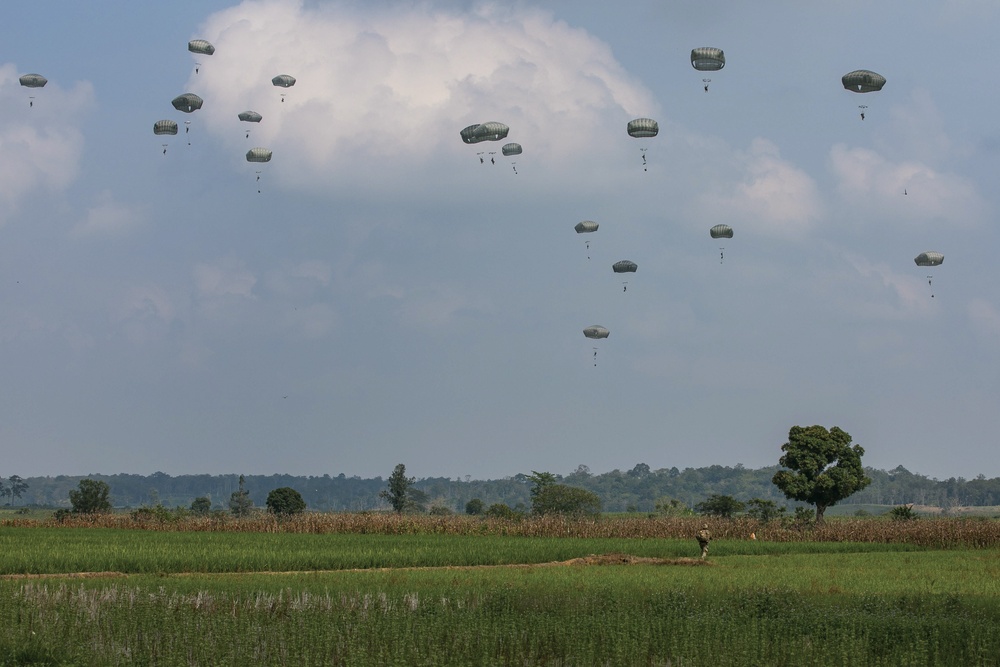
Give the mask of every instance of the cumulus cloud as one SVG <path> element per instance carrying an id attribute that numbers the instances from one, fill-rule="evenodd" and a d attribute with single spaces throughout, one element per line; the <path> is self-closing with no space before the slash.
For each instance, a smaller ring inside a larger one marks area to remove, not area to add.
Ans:
<path id="1" fill-rule="evenodd" d="M 83 150 L 83 138 L 80 128 L 82 121 L 81 114 L 93 105 L 94 95 L 90 83 L 82 83 L 67 91 L 51 80 L 44 88 L 30 90 L 36 102 L 29 108 L 29 89 L 20 86 L 18 79 L 20 75 L 13 64 L 2 64 L 0 68 L 0 103 L 4 108 L 4 121 L 0 129 L 0 152 L 5 156 L 0 165 L 0 224 L 4 223 L 25 199 L 49 191 L 57 191 L 65 188 L 76 178 Z"/>
<path id="2" fill-rule="evenodd" d="M 215 263 L 200 263 L 194 267 L 193 275 L 198 296 L 204 299 L 231 297 L 253 298 L 253 288 L 256 283 L 256 277 L 237 260 L 225 259 Z"/>
<path id="3" fill-rule="evenodd" d="M 869 212 L 906 221 L 907 226 L 916 223 L 940 223 L 945 220 L 952 226 L 971 228 L 983 223 L 988 206 L 968 178 L 956 174 L 939 172 L 927 164 L 915 161 L 893 162 L 874 150 L 863 148 L 850 148 L 840 143 L 831 149 L 830 158 L 832 170 L 839 181 L 838 190 L 842 198 L 851 203 L 863 202 L 864 208 Z"/>
<path id="4" fill-rule="evenodd" d="M 116 201 L 110 191 L 103 191 L 98 197 L 98 202 L 88 209 L 84 218 L 71 232 L 75 235 L 83 236 L 96 235 L 118 235 L 126 232 L 142 222 L 144 215 L 138 208 Z"/>
<path id="5" fill-rule="evenodd" d="M 778 147 L 767 139 L 757 138 L 752 141 L 748 150 L 733 153 L 726 165 L 719 168 L 713 176 L 714 192 L 700 196 L 696 205 L 704 217 L 711 220 L 738 220 L 753 223 L 755 229 L 762 233 L 786 236 L 800 234 L 811 228 L 821 215 L 822 205 L 818 189 L 812 178 L 802 170 L 781 157 Z"/>
<path id="6" fill-rule="evenodd" d="M 607 44 L 538 10 L 485 5 L 465 14 L 421 5 L 361 12 L 339 5 L 309 5 L 293 0 L 251 0 L 210 16 L 200 33 L 218 48 L 189 83 L 206 101 L 200 114 L 208 128 L 237 149 L 236 113 L 251 108 L 264 117 L 252 136 L 275 151 L 271 168 L 299 187 L 329 191 L 333 174 L 346 183 L 384 189 L 387 173 L 409 173 L 434 159 L 474 158 L 477 147 L 463 145 L 458 130 L 471 124 L 497 119 L 512 127 L 508 140 L 523 143 L 526 154 L 556 162 L 601 151 L 620 142 L 626 120 L 655 112 L 653 97 L 620 67 Z M 297 77 L 293 88 L 273 88 L 270 78 L 283 73 Z M 488 150 L 499 150 L 500 143 L 490 144 Z"/>

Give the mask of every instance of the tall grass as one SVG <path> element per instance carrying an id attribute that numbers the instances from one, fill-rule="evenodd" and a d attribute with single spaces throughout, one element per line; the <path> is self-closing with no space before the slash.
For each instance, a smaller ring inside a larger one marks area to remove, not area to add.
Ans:
<path id="1" fill-rule="evenodd" d="M 915 521 L 893 521 L 877 518 L 838 518 L 817 526 L 796 526 L 776 521 L 764 524 L 748 518 L 716 519 L 697 517 L 643 517 L 609 518 L 593 521 L 577 520 L 556 516 L 534 517 L 521 520 L 486 519 L 464 516 L 403 515 L 384 513 L 308 513 L 283 519 L 267 514 L 241 519 L 222 514 L 209 517 L 189 517 L 172 520 L 154 515 L 144 518 L 118 514 L 71 516 L 61 523 L 55 521 L 7 520 L 0 522 L 3 526 L 33 526 L 94 527 L 189 532 L 212 532 L 405 535 L 412 534 L 548 537 L 689 539 L 707 521 L 716 540 L 744 540 L 754 533 L 758 539 L 774 542 L 838 542 L 903 543 L 935 548 L 1000 546 L 1000 521 L 982 518 L 925 518 Z"/>

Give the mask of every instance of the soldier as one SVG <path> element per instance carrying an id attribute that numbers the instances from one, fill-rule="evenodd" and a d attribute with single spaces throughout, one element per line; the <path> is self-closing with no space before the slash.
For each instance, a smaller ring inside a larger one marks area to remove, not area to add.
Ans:
<path id="1" fill-rule="evenodd" d="M 711 534 L 708 529 L 708 525 L 704 524 L 700 530 L 696 533 L 696 538 L 701 548 L 701 559 L 707 558 L 708 551 L 711 538 Z"/>

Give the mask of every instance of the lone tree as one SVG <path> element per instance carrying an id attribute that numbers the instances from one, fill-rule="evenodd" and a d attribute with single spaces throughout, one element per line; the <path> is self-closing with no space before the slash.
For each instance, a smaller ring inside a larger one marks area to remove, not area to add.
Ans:
<path id="1" fill-rule="evenodd" d="M 705 515 L 726 518 L 731 518 L 736 514 L 745 510 L 745 503 L 744 503 L 729 495 L 712 494 L 702 502 L 699 503 L 694 506 L 695 511 Z"/>
<path id="2" fill-rule="evenodd" d="M 277 515 L 286 516 L 302 513 L 306 508 L 306 504 L 300 493 L 291 487 L 280 487 L 269 492 L 266 501 L 266 505 L 271 512 Z"/>
<path id="3" fill-rule="evenodd" d="M 112 507 L 109 499 L 110 487 L 106 482 L 92 479 L 83 479 L 79 482 L 78 488 L 69 490 L 69 497 L 73 514 L 94 514 L 111 511 Z"/>
<path id="4" fill-rule="evenodd" d="M 815 425 L 808 427 L 793 426 L 790 430 L 788 442 L 780 447 L 785 453 L 779 460 L 779 465 L 788 469 L 777 471 L 771 480 L 788 498 L 816 505 L 816 523 L 822 523 L 826 509 L 869 485 L 872 480 L 865 475 L 861 462 L 864 451 L 860 445 L 851 446 L 851 435 L 835 426 L 828 431 L 822 426 Z"/>
<path id="5" fill-rule="evenodd" d="M 211 500 L 206 496 L 201 496 L 194 499 L 190 505 L 190 509 L 194 514 L 201 515 L 207 515 L 211 510 Z"/>
<path id="6" fill-rule="evenodd" d="M 247 489 L 245 483 L 245 477 L 241 474 L 239 478 L 239 486 L 238 491 L 232 492 L 229 504 L 231 512 L 234 516 L 240 517 L 248 516 L 253 510 L 253 502 Z"/>
<path id="7" fill-rule="evenodd" d="M 601 510 L 601 500 L 597 495 L 587 490 L 558 483 L 558 477 L 552 473 L 534 471 L 527 478 L 533 485 L 530 491 L 533 515 L 559 514 L 582 518 L 594 518 L 599 517 Z"/>
<path id="8" fill-rule="evenodd" d="M 388 489 L 384 490 L 379 493 L 379 497 L 388 501 L 395 512 L 400 513 L 404 512 L 408 506 L 408 492 L 411 486 L 415 482 L 415 478 L 407 478 L 405 474 L 405 465 L 401 463 L 396 465 L 388 480 Z"/>

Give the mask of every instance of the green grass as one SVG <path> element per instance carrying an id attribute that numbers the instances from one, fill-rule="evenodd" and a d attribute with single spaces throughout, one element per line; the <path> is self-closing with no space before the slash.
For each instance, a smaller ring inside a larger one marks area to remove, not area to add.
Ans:
<path id="1" fill-rule="evenodd" d="M 465 568 L 459 565 L 554 562 L 590 554 L 615 552 L 672 559 L 697 555 L 695 540 L 473 536 L 167 532 L 110 529 L 5 527 L 0 532 L 0 570 L 6 573 L 129 572 L 129 576 L 112 578 L 50 577 L 0 580 L 0 665 L 226 665 L 241 664 L 334 665 L 792 665 L 989 665 L 1000 652 L 1000 550 L 995 548 L 934 550 L 906 544 L 714 540 L 708 566 L 664 564 Z"/>

